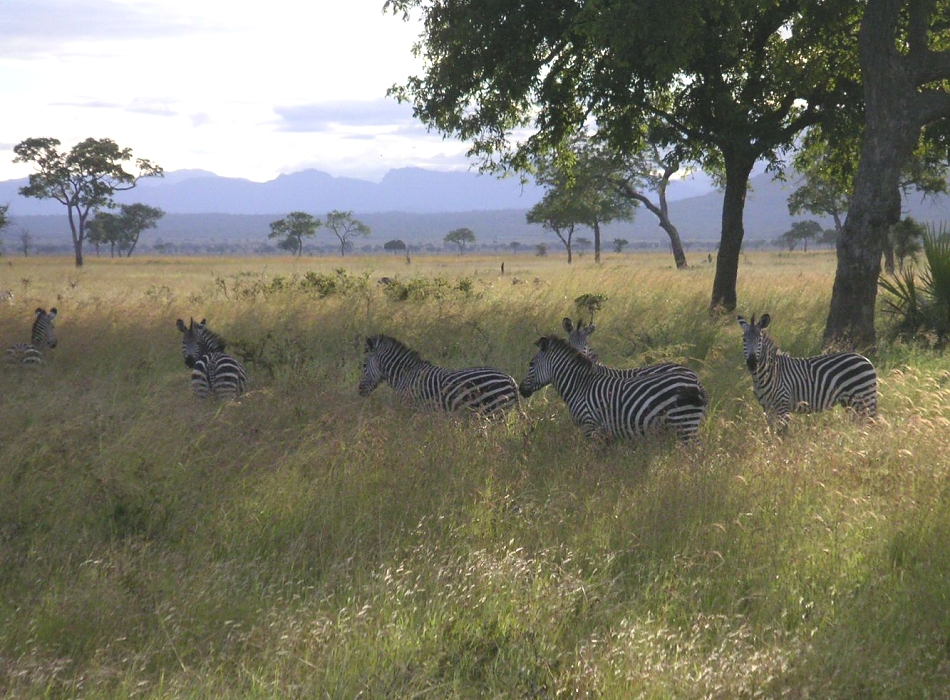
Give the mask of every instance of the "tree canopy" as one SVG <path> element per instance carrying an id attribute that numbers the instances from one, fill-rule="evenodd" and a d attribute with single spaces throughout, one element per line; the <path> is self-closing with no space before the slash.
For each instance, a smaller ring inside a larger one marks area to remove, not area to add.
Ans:
<path id="1" fill-rule="evenodd" d="M 451 231 L 444 237 L 444 243 L 457 246 L 460 254 L 464 254 L 466 246 L 475 242 L 476 238 L 475 234 L 470 228 L 462 227 Z"/>
<path id="2" fill-rule="evenodd" d="M 59 151 L 60 141 L 54 138 L 29 138 L 14 146 L 14 163 L 32 163 L 37 170 L 29 176 L 28 184 L 19 190 L 21 195 L 41 199 L 54 199 L 66 206 L 74 248 L 76 267 L 83 265 L 83 248 L 88 217 L 94 211 L 114 207 L 113 196 L 116 192 L 134 188 L 141 177 L 160 177 L 164 174 L 161 167 L 141 158 L 133 158 L 131 149 L 119 147 L 113 140 L 89 138 L 75 145 L 67 152 Z M 124 165 L 134 160 L 134 172 L 127 171 Z"/>

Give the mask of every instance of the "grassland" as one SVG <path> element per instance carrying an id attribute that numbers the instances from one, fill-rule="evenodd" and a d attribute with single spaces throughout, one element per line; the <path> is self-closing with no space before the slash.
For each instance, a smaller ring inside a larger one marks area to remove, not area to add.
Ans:
<path id="1" fill-rule="evenodd" d="M 59 346 L 40 369 L 0 366 L 0 695 L 10 698 L 484 698 L 947 698 L 950 681 L 950 369 L 943 354 L 884 342 L 873 357 L 881 379 L 880 420 L 868 426 L 840 412 L 794 417 L 787 435 L 770 436 L 741 361 L 741 334 L 733 316 L 712 319 L 706 311 L 713 266 L 703 263 L 677 273 L 667 256 L 608 256 L 603 265 L 530 257 L 486 258 L 424 258 L 282 259 L 89 260 L 80 272 L 66 259 L 0 259 L 0 288 L 15 291 L 15 303 L 0 307 L 0 344 L 26 341 L 34 307 L 57 305 Z M 356 394 L 364 335 L 389 332 L 444 366 L 492 364 L 522 378 L 539 334 L 554 333 L 582 293 L 608 295 L 591 342 L 608 364 L 631 366 L 664 359 L 685 360 L 700 373 L 713 401 L 699 447 L 656 443 L 593 445 L 581 438 L 550 388 L 501 421 L 414 413 L 395 403 L 387 386 L 364 400 Z M 830 254 L 749 254 L 739 269 L 740 314 L 771 312 L 773 338 L 794 355 L 817 354 L 835 267 Z M 236 403 L 199 403 L 191 394 L 174 320 L 205 317 L 247 361 L 251 391 Z M 398 295 L 375 283 L 383 275 L 399 279 Z"/>

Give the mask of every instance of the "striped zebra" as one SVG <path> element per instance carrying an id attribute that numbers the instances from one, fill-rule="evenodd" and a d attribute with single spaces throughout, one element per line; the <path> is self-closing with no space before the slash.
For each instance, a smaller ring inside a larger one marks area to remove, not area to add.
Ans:
<path id="1" fill-rule="evenodd" d="M 584 325 L 583 320 L 579 319 L 576 324 L 566 316 L 562 321 L 562 325 L 567 334 L 567 341 L 574 348 L 602 367 L 607 374 L 630 378 L 668 373 L 678 374 L 696 383 L 702 396 L 708 404 L 708 395 L 697 374 L 691 369 L 681 364 L 670 362 L 663 362 L 636 368 L 613 368 L 600 363 L 598 354 L 589 347 L 589 339 L 596 329 L 596 325 L 592 323 Z"/>
<path id="2" fill-rule="evenodd" d="M 754 315 L 749 323 L 740 315 L 737 321 L 743 331 L 743 351 L 746 364 L 752 376 L 754 392 L 771 425 L 782 428 L 787 425 L 791 412 L 816 412 L 828 409 L 839 403 L 867 418 L 874 418 L 877 413 L 877 376 L 872 363 L 864 356 L 851 352 L 845 352 L 802 358 L 791 357 L 779 349 L 769 335 L 763 332 L 770 324 L 770 314 L 763 314 L 757 323 Z"/>
<path id="3" fill-rule="evenodd" d="M 31 342 L 15 344 L 6 350 L 6 357 L 7 361 L 28 365 L 34 365 L 41 364 L 44 360 L 44 353 L 46 348 L 55 348 L 57 344 L 54 327 L 54 321 L 57 315 L 57 310 L 54 306 L 49 312 L 42 308 L 36 308 L 31 333 Z"/>
<path id="4" fill-rule="evenodd" d="M 400 399 L 420 409 L 449 411 L 468 410 L 481 414 L 488 415 L 509 407 L 518 401 L 518 386 L 510 375 L 492 367 L 477 367 L 458 369 L 448 369 L 434 365 L 420 358 L 418 354 L 396 339 L 385 335 L 373 335 L 365 340 L 365 357 L 357 392 L 362 396 L 368 396 L 382 382 L 387 381 Z"/>
<path id="5" fill-rule="evenodd" d="M 224 352 L 226 345 L 221 337 L 207 328 L 205 318 L 196 324 L 192 317 L 187 327 L 180 318 L 175 325 L 182 334 L 182 349 L 185 365 L 192 369 L 191 382 L 195 395 L 202 400 L 210 395 L 217 399 L 235 398 L 246 391 L 247 376 L 244 368 L 236 359 Z"/>
<path id="6" fill-rule="evenodd" d="M 572 420 L 587 436 L 605 439 L 633 439 L 664 429 L 672 429 L 684 442 L 695 439 L 709 402 L 699 382 L 679 372 L 665 372 L 628 377 L 597 364 L 562 339 L 552 336 L 543 336 L 536 343 L 539 349 L 530 362 L 528 374 L 519 386 L 521 396 L 528 397 L 548 384 L 552 384 L 566 405 Z"/>

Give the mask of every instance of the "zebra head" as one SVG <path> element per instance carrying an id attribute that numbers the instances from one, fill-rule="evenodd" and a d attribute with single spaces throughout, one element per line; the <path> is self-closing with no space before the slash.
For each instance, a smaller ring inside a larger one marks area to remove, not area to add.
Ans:
<path id="1" fill-rule="evenodd" d="M 55 336 L 54 321 L 57 315 L 57 310 L 54 306 L 48 313 L 42 308 L 35 309 L 35 319 L 32 327 L 31 336 L 31 344 L 40 350 L 44 347 L 55 348 L 57 344 L 57 340 Z"/>
<path id="2" fill-rule="evenodd" d="M 189 368 L 193 368 L 195 364 L 202 356 L 212 352 L 223 352 L 226 347 L 224 340 L 219 336 L 207 328 L 205 318 L 196 324 L 191 317 L 189 325 L 185 326 L 184 322 L 179 318 L 176 322 L 176 326 L 182 334 L 182 349 L 185 365 Z"/>
<path id="3" fill-rule="evenodd" d="M 743 351 L 746 364 L 750 372 L 755 372 L 757 367 L 765 358 L 765 348 L 762 331 L 770 325 L 770 315 L 766 313 L 762 315 L 757 324 L 754 313 L 749 323 L 742 316 L 738 316 L 738 323 L 743 331 Z"/>
<path id="4" fill-rule="evenodd" d="M 568 343 L 574 348 L 594 361 L 599 361 L 599 357 L 597 353 L 591 350 L 589 344 L 589 337 L 596 331 L 596 325 L 592 323 L 585 325 L 582 319 L 578 319 L 576 326 L 568 316 L 562 319 L 562 325 L 565 331 L 568 335 Z"/>
<path id="5" fill-rule="evenodd" d="M 363 366 L 358 388 L 359 395 L 364 397 L 372 393 L 385 377 L 380 356 L 385 336 L 376 335 L 367 337 L 365 343 L 365 354 Z"/>
<path id="6" fill-rule="evenodd" d="M 577 365 L 592 366 L 593 361 L 560 338 L 552 336 L 543 336 L 535 343 L 539 349 L 530 362 L 527 376 L 519 385 L 519 393 L 526 398 L 553 382 L 557 376 L 563 373 L 565 369 Z"/>

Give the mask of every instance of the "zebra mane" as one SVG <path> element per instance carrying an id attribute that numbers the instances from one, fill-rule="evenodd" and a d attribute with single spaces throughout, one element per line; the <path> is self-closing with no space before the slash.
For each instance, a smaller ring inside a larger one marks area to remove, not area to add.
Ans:
<path id="1" fill-rule="evenodd" d="M 393 337 L 383 334 L 377 334 L 367 338 L 366 345 L 367 351 L 375 350 L 382 344 L 387 344 L 404 353 L 408 354 L 412 360 L 420 362 L 428 362 L 420 356 L 418 352 L 409 347 L 404 343 Z"/>
<path id="2" fill-rule="evenodd" d="M 599 366 L 594 359 L 572 346 L 569 341 L 558 336 L 550 335 L 543 336 L 535 343 L 543 350 L 549 349 L 553 346 L 564 350 L 570 356 L 575 357 L 586 365 L 597 367 Z"/>

